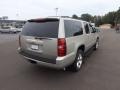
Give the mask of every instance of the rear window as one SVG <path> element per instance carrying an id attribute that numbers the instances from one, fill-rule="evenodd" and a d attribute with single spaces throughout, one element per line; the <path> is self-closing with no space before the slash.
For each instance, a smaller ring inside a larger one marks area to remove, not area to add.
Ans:
<path id="1" fill-rule="evenodd" d="M 21 34 L 27 36 L 43 37 L 57 38 L 58 36 L 59 21 L 60 20 L 55 19 L 57 20 L 31 20 L 26 23 Z"/>

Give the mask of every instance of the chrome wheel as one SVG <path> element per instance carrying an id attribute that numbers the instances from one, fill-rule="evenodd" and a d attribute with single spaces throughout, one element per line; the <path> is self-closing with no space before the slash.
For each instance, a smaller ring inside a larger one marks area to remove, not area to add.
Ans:
<path id="1" fill-rule="evenodd" d="M 67 69 L 72 71 L 77 72 L 81 69 L 84 57 L 82 56 L 84 56 L 84 52 L 82 50 L 78 50 L 76 56 L 75 60 L 71 65 L 67 67 Z"/>
<path id="2" fill-rule="evenodd" d="M 99 46 L 99 42 L 97 40 L 96 45 L 96 50 Z"/>
<path id="3" fill-rule="evenodd" d="M 75 64 L 77 64 L 77 68 L 80 69 L 82 64 L 82 60 L 83 58 L 81 54 L 79 54 L 77 59 L 77 63 Z"/>
<path id="4" fill-rule="evenodd" d="M 97 39 L 95 44 L 94 47 L 95 52 L 98 48 L 99 46 L 99 39 Z"/>

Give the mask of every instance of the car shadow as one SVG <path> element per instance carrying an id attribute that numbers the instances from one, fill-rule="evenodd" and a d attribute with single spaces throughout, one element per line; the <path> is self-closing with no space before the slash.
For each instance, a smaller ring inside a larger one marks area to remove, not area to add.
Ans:
<path id="1" fill-rule="evenodd" d="M 58 79 L 56 80 L 60 79 L 58 80 L 65 78 L 71 78 L 72 77 L 73 78 L 79 75 L 80 78 L 84 78 L 84 72 L 86 71 L 85 67 L 86 67 L 88 62 L 87 61 L 89 57 L 90 57 L 93 52 L 93 49 L 92 49 L 86 54 L 85 59 L 85 61 L 82 67 L 81 66 L 81 70 L 77 72 L 70 71 L 61 69 L 57 69 L 45 67 L 38 65 L 34 64 L 36 65 L 32 64 L 30 64 L 26 70 L 25 70 L 27 74 L 28 77 L 31 78 L 41 78 L 41 76 L 44 80 L 45 79 L 53 80 Z"/>

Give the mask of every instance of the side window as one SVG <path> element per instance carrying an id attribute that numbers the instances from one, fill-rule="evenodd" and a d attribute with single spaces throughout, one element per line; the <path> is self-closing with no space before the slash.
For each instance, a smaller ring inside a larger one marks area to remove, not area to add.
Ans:
<path id="1" fill-rule="evenodd" d="M 81 22 L 77 21 L 75 21 L 74 24 L 74 30 L 75 30 L 73 34 L 73 36 L 83 35 L 81 34 L 83 34 L 83 30 Z"/>
<path id="2" fill-rule="evenodd" d="M 91 33 L 95 33 L 96 31 L 96 29 L 90 24 L 89 24 L 91 32 Z"/>
<path id="3" fill-rule="evenodd" d="M 64 21 L 65 29 L 65 33 L 66 37 L 69 37 L 81 35 L 83 34 L 83 31 L 81 22 L 77 21 L 70 20 L 66 20 Z"/>
<path id="4" fill-rule="evenodd" d="M 84 26 L 86 34 L 89 34 L 90 32 L 89 27 L 87 23 L 84 23 Z"/>
<path id="5" fill-rule="evenodd" d="M 65 36 L 68 37 L 72 36 L 73 30 L 73 25 L 72 21 L 66 20 L 64 22 L 65 32 Z"/>

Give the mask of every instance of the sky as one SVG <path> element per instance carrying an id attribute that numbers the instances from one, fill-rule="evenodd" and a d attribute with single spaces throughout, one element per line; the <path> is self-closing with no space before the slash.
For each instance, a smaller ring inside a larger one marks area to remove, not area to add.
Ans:
<path id="1" fill-rule="evenodd" d="M 10 20 L 11 19 L 26 20 L 33 18 L 38 18 L 50 16 L 55 16 L 56 14 L 55 8 L 57 7 L 58 9 L 58 16 L 72 16 L 73 14 L 77 14 L 79 16 L 84 13 L 88 13 L 92 15 L 103 15 L 109 12 L 110 11 L 117 11 L 120 6 L 120 0 L 0 0 L 0 17 L 3 16 L 8 16 Z"/>

